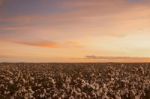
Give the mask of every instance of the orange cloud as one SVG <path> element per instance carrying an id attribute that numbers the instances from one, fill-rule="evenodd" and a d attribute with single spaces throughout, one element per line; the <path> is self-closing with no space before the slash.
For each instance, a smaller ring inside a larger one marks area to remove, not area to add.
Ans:
<path id="1" fill-rule="evenodd" d="M 35 42 L 31 41 L 33 42 L 21 41 L 15 41 L 15 43 L 22 44 L 26 45 L 39 47 L 48 48 L 59 48 L 61 45 L 55 42 L 47 41 L 33 41 Z"/>
<path id="2" fill-rule="evenodd" d="M 69 41 L 63 42 L 59 43 L 61 42 L 56 42 L 43 40 L 39 40 L 35 41 L 37 40 L 32 41 L 28 41 L 14 40 L 13 39 L 11 40 L 6 39 L 6 41 L 9 41 L 10 42 L 19 44 L 24 45 L 32 46 L 44 48 L 83 48 L 84 46 L 78 42 L 74 41 Z M 4 38 L 3 41 L 5 41 L 5 40 Z"/>

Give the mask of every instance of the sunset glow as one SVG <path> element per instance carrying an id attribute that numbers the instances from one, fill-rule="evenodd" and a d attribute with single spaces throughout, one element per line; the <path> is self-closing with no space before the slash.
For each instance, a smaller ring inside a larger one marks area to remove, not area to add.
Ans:
<path id="1" fill-rule="evenodd" d="M 149 62 L 150 52 L 150 0 L 86 0 L 0 0 L 0 61 L 3 62 L 99 62 L 104 61 L 108 62 L 115 61 L 123 61 L 128 62 L 132 61 L 141 62 Z"/>

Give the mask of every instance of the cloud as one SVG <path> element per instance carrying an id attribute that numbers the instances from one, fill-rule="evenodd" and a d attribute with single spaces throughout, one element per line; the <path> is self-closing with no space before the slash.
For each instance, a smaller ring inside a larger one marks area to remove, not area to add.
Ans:
<path id="1" fill-rule="evenodd" d="M 87 55 L 89 56 L 85 56 L 85 58 L 92 59 L 131 59 L 138 58 L 136 59 L 143 58 L 145 57 L 121 57 L 117 56 L 119 57 L 109 56 L 99 56 L 91 55 Z"/>
<path id="2" fill-rule="evenodd" d="M 115 56 L 117 57 L 113 56 L 100 56 L 92 55 L 88 55 L 87 57 L 86 55 L 84 59 L 87 59 L 101 61 L 102 60 L 106 62 L 149 62 L 150 61 L 150 57 L 128 57 L 124 56 L 126 57 L 122 56 Z"/>
<path id="3" fill-rule="evenodd" d="M 40 39 L 36 40 L 37 39 L 32 39 L 28 40 L 24 39 L 25 40 L 21 39 L 13 39 L 3 38 L 5 39 L 1 39 L 0 42 L 5 41 L 3 42 L 15 43 L 20 45 L 24 45 L 36 47 L 47 48 L 55 48 L 59 49 L 66 48 L 78 48 L 76 49 L 80 48 L 78 49 L 83 48 L 85 47 L 80 43 L 76 41 L 61 41 L 63 42 L 56 41 L 52 41 Z"/>
<path id="4" fill-rule="evenodd" d="M 31 42 L 27 41 L 13 41 L 16 43 L 30 46 L 33 46 L 45 48 L 59 48 L 61 45 L 55 42 L 49 41 L 29 41 Z"/>

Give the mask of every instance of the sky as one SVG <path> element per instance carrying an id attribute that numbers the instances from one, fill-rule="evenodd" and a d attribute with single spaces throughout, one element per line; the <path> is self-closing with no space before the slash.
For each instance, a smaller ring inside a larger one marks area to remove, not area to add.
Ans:
<path id="1" fill-rule="evenodd" d="M 150 38 L 150 0 L 0 0 L 0 62 L 99 62 L 124 61 L 131 62 L 135 61 L 137 62 L 141 61 L 144 62 L 150 61 Z"/>

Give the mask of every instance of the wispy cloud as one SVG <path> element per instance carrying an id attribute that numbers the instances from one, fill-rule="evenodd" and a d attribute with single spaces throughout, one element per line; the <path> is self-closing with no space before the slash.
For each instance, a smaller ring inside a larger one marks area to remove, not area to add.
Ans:
<path id="1" fill-rule="evenodd" d="M 102 56 L 88 55 L 87 57 L 86 55 L 84 59 L 93 60 L 94 60 L 98 62 L 102 62 L 100 61 L 107 62 L 149 62 L 150 61 L 150 57 L 136 57 L 122 56 L 115 56 L 117 57 L 113 56 Z"/>
<path id="2" fill-rule="evenodd" d="M 62 46 L 58 43 L 50 41 L 29 41 L 31 42 L 25 41 L 13 41 L 16 43 L 30 46 L 33 46 L 45 48 L 58 48 Z"/>
<path id="3" fill-rule="evenodd" d="M 91 55 L 87 55 L 89 56 L 85 56 L 85 58 L 90 59 L 143 59 L 147 57 L 127 57 L 123 56 L 125 57 L 121 56 L 115 56 L 117 57 L 113 56 L 99 56 Z"/>
<path id="4" fill-rule="evenodd" d="M 36 39 L 32 40 L 22 40 L 24 39 L 20 40 L 22 39 L 18 40 L 20 39 L 14 40 L 16 39 L 11 39 L 5 38 L 7 39 L 2 39 L 0 40 L 5 42 L 6 41 L 11 43 L 15 43 L 21 45 L 31 46 L 34 47 L 49 48 L 58 48 L 56 49 L 63 48 L 80 48 L 78 49 L 83 48 L 85 47 L 80 43 L 76 41 L 64 41 L 62 42 L 56 41 L 42 40 L 43 39 L 34 40 Z"/>

